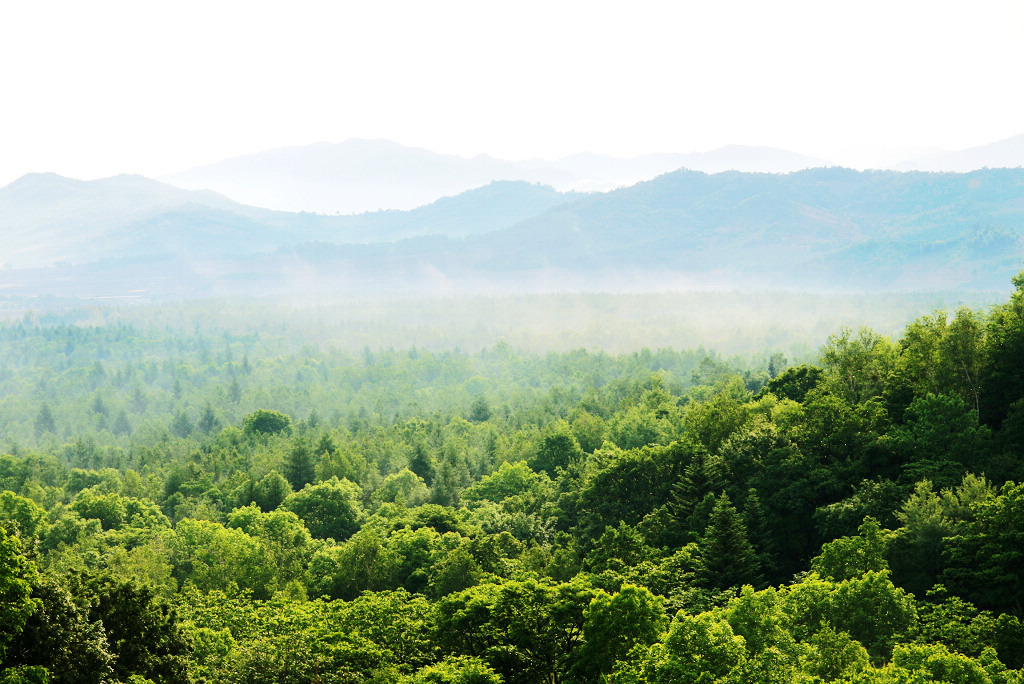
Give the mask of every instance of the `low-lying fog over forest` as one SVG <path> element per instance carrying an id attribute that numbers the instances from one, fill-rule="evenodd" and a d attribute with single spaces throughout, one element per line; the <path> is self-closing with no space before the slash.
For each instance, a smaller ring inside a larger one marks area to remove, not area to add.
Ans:
<path id="1" fill-rule="evenodd" d="M 219 3 L 55 0 L 0 9 L 0 530 L 0 684 L 1024 684 L 1024 90 L 1018 87 L 1024 18 L 1019 2 L 982 0 L 957 8 L 922 1 L 838 3 L 507 2 Z"/>

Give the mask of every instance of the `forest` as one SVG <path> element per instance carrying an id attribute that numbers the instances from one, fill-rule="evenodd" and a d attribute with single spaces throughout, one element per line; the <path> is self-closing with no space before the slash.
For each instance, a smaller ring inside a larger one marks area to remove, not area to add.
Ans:
<path id="1" fill-rule="evenodd" d="M 1021 684 L 1024 672 L 1024 271 L 999 304 L 920 315 L 892 337 L 850 320 L 804 360 L 775 349 L 727 356 L 705 348 L 536 351 L 499 342 L 477 349 L 322 345 L 278 327 L 181 331 L 160 320 L 77 321 L 72 314 L 29 315 L 0 324 L 0 683 L 269 683 L 523 684 L 792 682 Z"/>

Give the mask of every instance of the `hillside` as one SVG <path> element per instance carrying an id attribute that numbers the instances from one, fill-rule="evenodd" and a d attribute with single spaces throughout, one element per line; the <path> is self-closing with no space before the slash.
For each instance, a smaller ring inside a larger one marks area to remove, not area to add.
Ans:
<path id="1" fill-rule="evenodd" d="M 522 182 L 496 183 L 415 209 L 344 216 L 275 212 L 239 205 L 212 193 L 181 191 L 146 179 L 126 177 L 84 183 L 50 176 L 29 177 L 0 191 L 0 232 L 7 247 L 0 261 L 9 265 L 0 282 L 7 291 L 28 294 L 119 296 L 142 289 L 154 298 L 335 291 L 406 292 L 643 291 L 700 287 L 880 290 L 1001 289 L 1018 268 L 1024 252 L 1024 169 L 990 169 L 965 174 L 850 170 L 830 167 L 783 174 L 673 172 L 644 183 L 603 194 L 567 194 Z"/>
<path id="2" fill-rule="evenodd" d="M 409 211 L 393 211 L 341 217 L 302 213 L 276 212 L 240 204 L 210 191 L 184 190 L 140 176 L 120 176 L 94 181 L 81 181 L 50 174 L 30 174 L 0 190 L 0 233 L 4 246 L 0 262 L 15 268 L 38 268 L 64 262 L 77 265 L 102 261 L 149 259 L 155 255 L 179 257 L 190 260 L 214 256 L 230 259 L 252 254 L 269 252 L 284 246 L 319 241 L 335 243 L 380 242 L 428 234 L 462 236 L 506 228 L 574 198 L 544 187 L 521 182 L 498 182 Z"/>

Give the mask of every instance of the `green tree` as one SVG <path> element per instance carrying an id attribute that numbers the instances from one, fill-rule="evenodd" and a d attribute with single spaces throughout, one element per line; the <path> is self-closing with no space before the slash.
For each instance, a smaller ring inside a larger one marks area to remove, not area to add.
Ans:
<path id="1" fill-rule="evenodd" d="M 603 592 L 594 597 L 587 610 L 584 626 L 584 641 L 571 674 L 585 681 L 600 681 L 601 676 L 608 677 L 617 661 L 623 660 L 634 648 L 649 646 L 659 640 L 668 624 L 662 600 L 645 588 L 625 583 L 618 592 L 612 595 Z"/>
<path id="2" fill-rule="evenodd" d="M 39 577 L 32 588 L 33 597 L 38 601 L 39 608 L 26 622 L 23 630 L 11 644 L 4 662 L 9 666 L 44 667 L 50 674 L 52 684 L 100 684 L 111 680 L 115 656 L 112 652 L 103 623 L 90 619 L 88 602 L 84 606 L 55 578 L 43 575 Z"/>
<path id="3" fill-rule="evenodd" d="M 917 614 L 914 598 L 893 584 L 887 571 L 869 571 L 860 576 L 840 582 L 819 579 L 814 575 L 788 588 L 785 601 L 786 608 L 793 616 L 794 636 L 804 641 L 827 626 L 838 632 L 844 632 L 863 645 L 872 656 L 884 657 L 889 655 L 893 646 L 916 624 Z"/>
<path id="4" fill-rule="evenodd" d="M 408 469 L 404 468 L 396 473 L 389 474 L 371 496 L 371 501 L 377 506 L 383 503 L 398 503 L 408 506 L 417 506 L 426 502 L 429 495 L 429 490 L 424 480 Z"/>
<path id="5" fill-rule="evenodd" d="M 220 429 L 221 425 L 221 421 L 217 418 L 211 405 L 206 403 L 196 424 L 196 428 L 203 434 L 210 435 Z"/>
<path id="6" fill-rule="evenodd" d="M 477 585 L 483 575 L 483 571 L 471 553 L 462 545 L 449 552 L 446 556 L 431 567 L 429 584 L 430 594 L 436 597 L 442 597 Z"/>
<path id="7" fill-rule="evenodd" d="M 920 597 L 934 585 L 944 566 L 942 555 L 945 537 L 953 532 L 953 524 L 939 495 L 932 490 L 932 482 L 923 479 L 915 485 L 913 493 L 906 500 L 896 515 L 902 527 L 893 533 L 888 546 L 887 556 L 896 582 Z"/>
<path id="8" fill-rule="evenodd" d="M 409 458 L 409 469 L 423 480 L 428 486 L 432 486 L 436 467 L 433 459 L 428 450 L 426 443 L 421 439 L 416 439 L 412 446 L 412 452 Z"/>
<path id="9" fill-rule="evenodd" d="M 4 664 L 7 650 L 12 641 L 18 637 L 30 616 L 39 609 L 39 601 L 31 597 L 32 584 L 36 577 L 36 569 L 34 564 L 22 555 L 17 537 L 11 536 L 0 526 L 0 664 Z"/>
<path id="10" fill-rule="evenodd" d="M 194 429 L 194 425 L 184 410 L 178 410 L 170 424 L 169 428 L 172 434 L 183 439 L 189 437 L 192 433 Z"/>
<path id="11" fill-rule="evenodd" d="M 694 616 L 680 611 L 674 618 L 663 641 L 655 644 L 635 662 L 616 669 L 614 679 L 619 680 L 620 669 L 625 681 L 648 682 L 652 684 L 666 684 L 680 682 L 691 682 L 695 684 L 711 684 L 725 677 L 746 660 L 744 640 L 735 634 L 728 622 L 710 613 L 704 613 Z"/>
<path id="12" fill-rule="evenodd" d="M 45 433 L 55 433 L 57 428 L 55 418 L 52 410 L 49 404 L 44 402 L 41 406 L 39 411 L 36 416 L 34 423 L 34 430 L 36 439 L 40 439 Z"/>
<path id="13" fill-rule="evenodd" d="M 263 511 L 268 512 L 274 510 L 280 506 L 288 496 L 292 494 L 292 489 L 287 479 L 277 471 L 271 471 L 260 480 L 253 488 L 251 501 L 256 503 Z M 250 503 L 247 501 L 239 503 Z"/>
<path id="14" fill-rule="evenodd" d="M 189 684 L 188 668 L 190 651 L 188 640 L 178 625 L 175 611 L 155 595 L 152 589 L 138 586 L 123 580 L 100 576 L 89 583 L 88 590 L 90 600 L 89 621 L 101 623 L 113 656 L 114 675 L 119 680 L 126 681 L 133 675 L 170 684 Z"/>
<path id="15" fill-rule="evenodd" d="M 571 429 L 581 448 L 586 453 L 592 453 L 603 445 L 607 431 L 607 427 L 601 417 L 593 414 L 579 407 L 572 415 L 570 423 Z"/>
<path id="16" fill-rule="evenodd" d="M 884 557 L 885 545 L 881 529 L 877 521 L 868 516 L 860 527 L 858 536 L 841 538 L 823 545 L 820 555 L 814 558 L 811 563 L 812 570 L 824 578 L 841 581 L 863 576 L 866 572 L 880 572 L 888 570 L 888 565 Z"/>
<path id="17" fill-rule="evenodd" d="M 477 423 L 484 422 L 490 419 L 491 415 L 491 409 L 485 396 L 479 394 L 473 401 L 470 407 L 468 418 L 471 421 Z"/>
<path id="18" fill-rule="evenodd" d="M 123 408 L 117 415 L 111 428 L 112 432 L 116 435 L 123 436 L 132 434 L 133 429 L 128 419 L 126 411 Z"/>
<path id="19" fill-rule="evenodd" d="M 583 456 L 583 452 L 573 433 L 565 421 L 560 421 L 553 426 L 548 431 L 542 438 L 536 454 L 529 461 L 529 466 L 535 471 L 544 472 L 549 475 L 554 475 L 557 469 L 566 467 L 570 464 L 579 461 Z"/>
<path id="20" fill-rule="evenodd" d="M 502 684 L 502 678 L 489 666 L 479 658 L 460 656 L 452 656 L 444 659 L 438 663 L 424 668 L 408 679 L 408 684 Z"/>
<path id="21" fill-rule="evenodd" d="M 905 425 L 899 426 L 892 433 L 892 444 L 903 460 L 903 468 L 912 480 L 928 479 L 941 487 L 952 486 L 959 482 L 966 470 L 976 467 L 984 454 L 988 432 L 987 427 L 979 427 L 976 412 L 969 408 L 959 396 L 929 394 L 914 399 L 905 412 Z"/>
<path id="22" fill-rule="evenodd" d="M 894 369 L 898 351 L 889 339 L 863 326 L 855 335 L 849 328 L 843 328 L 840 332 L 829 337 L 821 353 L 827 383 L 834 392 L 853 405 L 881 395 L 884 381 Z"/>
<path id="23" fill-rule="evenodd" d="M 4 527 L 19 537 L 23 543 L 31 544 L 45 532 L 46 522 L 46 512 L 32 500 L 9 491 L 0 491 L 0 527 Z"/>
<path id="24" fill-rule="evenodd" d="M 550 480 L 545 476 L 535 472 L 523 461 L 518 461 L 514 463 L 503 462 L 495 472 L 485 476 L 462 493 L 462 498 L 467 501 L 489 500 L 497 503 L 509 497 L 550 488 Z"/>
<path id="25" fill-rule="evenodd" d="M 437 638 L 442 648 L 451 653 L 482 658 L 510 684 L 560 680 L 578 660 L 586 611 L 598 592 L 579 581 L 557 584 L 530 577 L 494 584 L 483 584 L 446 596 L 437 603 Z"/>
<path id="26" fill-rule="evenodd" d="M 743 584 L 757 584 L 761 583 L 759 558 L 747 537 L 746 529 L 740 516 L 727 495 L 723 493 L 715 501 L 708 526 L 698 544 L 699 554 L 698 577 L 705 586 L 722 589 Z"/>
<path id="27" fill-rule="evenodd" d="M 216 590 L 233 591 L 238 589 L 252 591 L 256 598 L 268 599 L 278 586 L 278 569 L 266 563 L 272 554 L 265 544 L 239 529 L 232 529 L 215 522 L 186 518 L 179 521 L 168 543 L 175 579 L 180 583 L 191 582 L 204 591 Z"/>
<path id="28" fill-rule="evenodd" d="M 946 555 L 948 566 L 942 576 L 942 582 L 952 590 L 981 607 L 1007 612 L 1019 613 L 1024 605 L 1024 484 L 1007 482 L 998 496 L 985 498 L 970 505 L 973 520 L 966 520 L 956 526 L 955 533 L 946 539 Z"/>
<path id="29" fill-rule="evenodd" d="M 268 435 L 286 433 L 290 433 L 292 428 L 292 420 L 290 416 L 276 411 L 265 409 L 259 409 L 245 416 L 243 423 L 243 432 L 247 435 Z"/>
<path id="30" fill-rule="evenodd" d="M 821 384 L 825 372 L 819 367 L 804 364 L 799 366 L 788 368 L 768 382 L 762 390 L 759 396 L 769 393 L 773 394 L 781 399 L 786 399 L 802 403 L 807 394 Z"/>
<path id="31" fill-rule="evenodd" d="M 1024 356 L 1024 270 L 1012 279 L 1016 290 L 1011 295 L 1010 301 L 993 309 L 989 317 L 986 333 L 983 362 L 979 375 L 980 392 L 979 409 L 980 419 L 992 428 L 998 428 L 1008 414 L 1010 406 L 1024 397 L 1024 366 L 1019 362 Z"/>
<path id="32" fill-rule="evenodd" d="M 233 510 L 228 517 L 227 527 L 241 530 L 251 537 L 261 540 L 271 552 L 271 557 L 278 570 L 281 584 L 303 578 L 306 564 L 312 552 L 313 545 L 310 533 L 296 515 L 290 511 L 278 510 L 263 513 L 255 504 Z"/>
<path id="33" fill-rule="evenodd" d="M 950 651 L 942 645 L 930 644 L 904 644 L 896 646 L 891 663 L 884 669 L 890 671 L 902 681 L 914 681 L 947 682 L 951 684 L 990 684 L 992 680 L 981 664 L 964 655 Z M 917 676 L 912 679 L 906 675 Z"/>
<path id="34" fill-rule="evenodd" d="M 359 531 L 341 546 L 328 547 L 316 552 L 310 561 L 308 575 L 310 593 L 314 596 L 324 596 L 336 599 L 352 600 L 365 591 L 380 591 L 398 588 L 402 558 L 395 550 L 387 548 L 379 535 L 369 529 Z"/>
<path id="35" fill-rule="evenodd" d="M 287 457 L 284 467 L 284 474 L 293 490 L 299 490 L 315 480 L 315 470 L 311 450 L 304 437 L 299 436 L 295 441 Z"/>
<path id="36" fill-rule="evenodd" d="M 91 488 L 80 491 L 70 507 L 84 519 L 98 519 L 105 530 L 120 528 L 127 520 L 127 511 L 124 499 L 118 494 L 104 494 Z"/>
<path id="37" fill-rule="evenodd" d="M 359 486 L 349 481 L 334 478 L 320 483 L 309 485 L 287 497 L 281 506 L 285 510 L 295 513 L 304 523 L 314 537 L 322 539 L 331 538 L 340 541 L 345 540 L 359 529 L 362 512 L 359 502 L 362 492 Z"/>

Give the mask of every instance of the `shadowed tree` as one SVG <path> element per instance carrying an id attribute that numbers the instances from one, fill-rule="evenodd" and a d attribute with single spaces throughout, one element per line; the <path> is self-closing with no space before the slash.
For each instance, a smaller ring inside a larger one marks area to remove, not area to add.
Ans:
<path id="1" fill-rule="evenodd" d="M 315 470 L 311 451 L 305 438 L 301 436 L 296 439 L 288 455 L 284 468 L 284 474 L 294 490 L 301 490 L 305 485 L 313 483 L 315 477 Z"/>
<path id="2" fill-rule="evenodd" d="M 738 512 L 732 505 L 728 495 L 723 494 L 716 498 L 707 528 L 699 543 L 699 553 L 698 578 L 704 585 L 714 588 L 723 589 L 744 584 L 759 584 L 761 580 L 759 559 L 747 536 L 747 531 Z"/>

